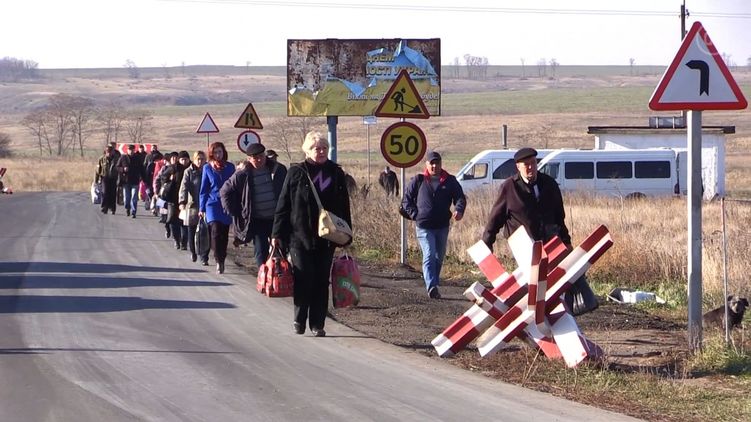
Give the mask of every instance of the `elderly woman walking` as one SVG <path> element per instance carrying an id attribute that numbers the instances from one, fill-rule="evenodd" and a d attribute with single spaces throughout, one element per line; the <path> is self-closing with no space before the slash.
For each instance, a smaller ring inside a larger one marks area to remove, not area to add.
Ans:
<path id="1" fill-rule="evenodd" d="M 318 225 L 319 209 L 313 191 L 315 189 L 324 208 L 343 219 L 351 226 L 350 201 L 345 181 L 345 174 L 341 167 L 327 158 L 329 146 L 328 140 L 318 132 L 311 132 L 306 135 L 302 148 L 306 158 L 303 162 L 291 165 L 284 183 L 277 205 L 272 233 L 272 244 L 277 247 L 288 247 L 293 267 L 294 281 L 294 316 L 293 327 L 296 334 L 304 334 L 307 321 L 314 337 L 322 337 L 326 335 L 324 328 L 326 315 L 328 310 L 328 296 L 329 274 L 336 245 L 325 239 L 318 236 Z"/>

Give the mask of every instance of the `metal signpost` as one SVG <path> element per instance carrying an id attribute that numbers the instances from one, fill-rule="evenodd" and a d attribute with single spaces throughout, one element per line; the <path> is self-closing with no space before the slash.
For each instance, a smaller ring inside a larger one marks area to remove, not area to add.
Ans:
<path id="1" fill-rule="evenodd" d="M 367 147 L 367 184 L 370 185 L 371 165 L 371 157 L 370 134 L 370 126 L 377 123 L 377 116 L 363 116 L 363 123 L 366 127 Z"/>
<path id="2" fill-rule="evenodd" d="M 653 110 L 687 110 L 687 135 L 689 167 L 688 172 L 688 266 L 688 329 L 689 349 L 693 352 L 700 350 L 702 342 L 702 226 L 701 222 L 702 214 L 701 204 L 702 194 L 701 165 L 702 110 L 724 110 L 743 109 L 747 107 L 747 102 L 717 50 L 700 22 L 695 22 L 684 39 L 677 54 L 661 79 L 650 100 L 649 107 Z"/>
<path id="3" fill-rule="evenodd" d="M 421 129 L 415 125 L 404 120 L 408 117 L 426 119 L 430 116 L 422 99 L 411 80 L 407 71 L 402 69 L 379 105 L 374 114 L 379 117 L 399 117 L 401 121 L 392 125 L 384 131 L 381 140 L 381 151 L 387 162 L 400 169 L 400 184 L 403 197 L 406 187 L 405 168 L 413 166 L 421 161 L 427 149 L 427 144 L 425 135 Z M 400 264 L 406 264 L 407 242 L 406 225 L 406 219 L 400 216 L 400 230 L 401 234 L 400 243 Z"/>

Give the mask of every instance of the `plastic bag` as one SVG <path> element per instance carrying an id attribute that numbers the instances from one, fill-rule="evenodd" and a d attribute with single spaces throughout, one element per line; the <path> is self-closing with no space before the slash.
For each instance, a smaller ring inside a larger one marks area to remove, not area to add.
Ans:
<path id="1" fill-rule="evenodd" d="M 102 200 L 102 187 L 101 183 L 93 182 L 92 181 L 91 190 L 91 199 L 93 204 L 101 204 Z"/>
<path id="2" fill-rule="evenodd" d="M 332 299 L 334 308 L 339 308 L 356 306 L 359 302 L 360 298 L 360 284 L 361 282 L 359 270 L 354 258 L 345 252 L 345 253 L 335 259 L 332 265 L 330 278 L 332 289 Z"/>
<path id="3" fill-rule="evenodd" d="M 196 254 L 200 256 L 205 256 L 209 252 L 210 248 L 210 241 L 209 228 L 206 222 L 204 217 L 200 217 L 198 223 L 195 235 Z"/>

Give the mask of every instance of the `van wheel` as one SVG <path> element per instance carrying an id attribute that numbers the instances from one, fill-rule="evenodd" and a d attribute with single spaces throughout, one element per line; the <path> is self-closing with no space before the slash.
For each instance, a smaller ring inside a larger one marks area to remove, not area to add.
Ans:
<path id="1" fill-rule="evenodd" d="M 639 200 L 646 199 L 646 195 L 640 192 L 635 192 L 627 195 L 626 198 L 628 200 Z"/>

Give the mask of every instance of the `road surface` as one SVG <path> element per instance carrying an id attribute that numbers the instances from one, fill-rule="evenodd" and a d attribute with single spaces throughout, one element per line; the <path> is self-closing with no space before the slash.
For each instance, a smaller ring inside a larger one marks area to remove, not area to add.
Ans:
<path id="1" fill-rule="evenodd" d="M 292 333 L 292 306 L 290 298 L 268 299 L 255 291 L 255 281 L 230 264 L 224 276 L 190 261 L 187 252 L 174 250 L 172 241 L 164 238 L 162 225 L 142 211 L 137 219 L 126 218 L 122 206 L 116 215 L 102 214 L 85 193 L 20 193 L 0 197 L 0 407 L 3 421 L 430 421 L 502 420 L 507 421 L 625 421 L 634 419 L 505 384 L 454 367 L 450 364 L 379 342 L 328 320 L 325 339 Z"/>

